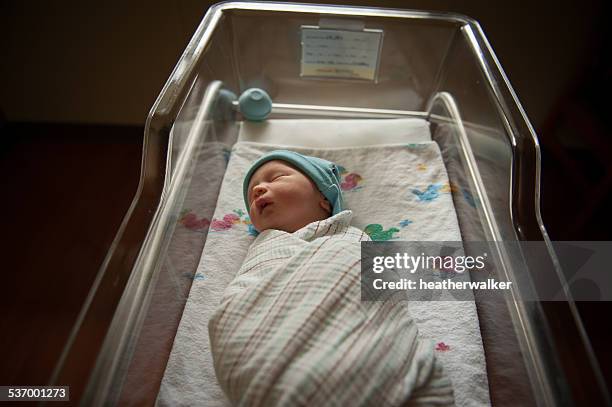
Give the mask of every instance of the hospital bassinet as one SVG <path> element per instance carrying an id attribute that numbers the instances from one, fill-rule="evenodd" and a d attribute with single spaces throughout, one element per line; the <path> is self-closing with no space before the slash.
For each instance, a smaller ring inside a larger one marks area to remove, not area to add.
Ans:
<path id="1" fill-rule="evenodd" d="M 485 355 L 490 398 L 493 405 L 572 405 L 587 402 L 600 405 L 608 401 L 600 374 L 572 301 L 550 303 L 522 300 L 526 290 L 537 290 L 539 282 L 563 279 L 539 214 L 540 155 L 536 136 L 481 28 L 470 18 L 454 14 L 295 4 L 238 2 L 217 4 L 207 13 L 158 98 L 146 122 L 141 179 L 137 193 L 103 265 L 56 370 L 54 383 L 73 383 L 71 393 L 87 405 L 155 403 L 180 320 L 207 236 L 204 219 L 212 219 L 231 146 L 238 141 L 242 118 L 232 96 L 254 86 L 267 90 L 274 102 L 270 120 L 300 120 L 308 130 L 308 121 L 325 120 L 364 121 L 380 124 L 400 118 L 415 118 L 429 123 L 432 139 L 440 145 L 450 181 L 460 187 L 452 193 L 463 240 L 516 241 L 541 241 L 548 247 L 547 256 L 523 259 L 528 274 L 514 275 L 516 259 L 501 257 L 500 271 L 517 284 L 503 303 L 475 299 Z M 342 66 L 339 57 L 327 54 L 318 72 L 303 50 L 309 40 L 304 31 L 327 33 L 371 33 L 376 37 L 374 49 L 368 50 L 363 68 Z M 465 211 L 455 194 L 468 193 L 479 203 L 476 211 Z M 201 190 L 198 215 L 187 214 L 186 198 Z M 79 351 L 92 342 L 99 352 L 90 356 Z M 377 136 L 368 136 L 367 144 L 377 144 Z M 184 233 L 185 225 L 203 233 Z M 285 134 L 288 145 L 298 135 Z M 79 370 L 79 366 L 93 366 L 92 371 Z"/>

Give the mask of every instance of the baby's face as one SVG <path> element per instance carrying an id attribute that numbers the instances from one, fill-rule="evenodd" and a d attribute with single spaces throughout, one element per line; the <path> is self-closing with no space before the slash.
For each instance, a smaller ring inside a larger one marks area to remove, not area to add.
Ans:
<path id="1" fill-rule="evenodd" d="M 314 221 L 325 219 L 330 216 L 330 205 L 311 179 L 289 164 L 281 160 L 274 160 L 265 163 L 257 169 L 251 178 L 248 188 L 248 200 L 250 204 L 249 212 L 251 221 L 257 230 L 261 232 L 267 229 L 277 229 L 291 233 Z"/>

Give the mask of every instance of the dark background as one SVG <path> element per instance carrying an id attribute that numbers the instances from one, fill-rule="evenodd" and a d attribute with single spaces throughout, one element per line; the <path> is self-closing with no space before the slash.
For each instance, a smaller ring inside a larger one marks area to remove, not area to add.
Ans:
<path id="1" fill-rule="evenodd" d="M 0 385 L 46 383 L 138 184 L 144 124 L 148 111 L 211 2 L 192 0 L 165 2 L 161 0 L 120 2 L 36 2 L 4 1 L 0 6 L 0 178 L 2 185 L 2 278 L 0 337 Z M 552 240 L 611 240 L 612 148 L 609 98 L 612 93 L 610 30 L 607 18 L 610 8 L 602 1 L 493 2 L 489 1 L 371 1 L 352 1 L 357 5 L 459 12 L 479 20 L 539 136 L 542 149 L 541 215 Z M 610 378 L 610 360 L 609 303 L 579 303 L 579 309 L 604 373 Z"/>

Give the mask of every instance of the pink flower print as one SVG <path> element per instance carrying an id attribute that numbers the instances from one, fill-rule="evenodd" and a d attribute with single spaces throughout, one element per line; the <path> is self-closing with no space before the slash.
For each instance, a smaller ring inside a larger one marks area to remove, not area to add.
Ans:
<path id="1" fill-rule="evenodd" d="M 200 230 L 205 228 L 210 225 L 210 221 L 208 219 L 204 218 L 198 220 L 196 215 L 192 212 L 189 212 L 182 217 L 179 221 L 182 224 L 187 228 L 191 230 Z"/>
<path id="2" fill-rule="evenodd" d="M 231 228 L 235 223 L 239 223 L 240 221 L 240 217 L 233 213 L 224 216 L 222 220 L 220 220 L 214 219 L 211 224 L 212 228 L 217 231 L 220 230 L 226 230 Z"/>
<path id="3" fill-rule="evenodd" d="M 232 224 L 239 223 L 240 219 L 239 216 L 233 213 L 232 213 L 224 216 L 223 219 L 226 222 L 228 222 Z"/>
<path id="4" fill-rule="evenodd" d="M 224 230 L 228 229 L 232 227 L 232 223 L 224 220 L 218 220 L 214 219 L 211 224 L 213 230 Z"/>
<path id="5" fill-rule="evenodd" d="M 193 213 L 190 212 L 185 215 L 181 218 L 179 222 L 188 228 L 193 228 L 196 223 L 197 225 L 197 216 Z"/>
<path id="6" fill-rule="evenodd" d="M 440 342 L 436 344 L 436 348 L 435 349 L 436 351 L 445 352 L 450 350 L 450 346 L 444 343 L 444 342 Z"/>
<path id="7" fill-rule="evenodd" d="M 341 189 L 345 191 L 351 190 L 357 187 L 359 182 L 363 179 L 362 178 L 359 174 L 354 173 L 350 173 L 344 177 L 344 181 L 341 184 Z"/>

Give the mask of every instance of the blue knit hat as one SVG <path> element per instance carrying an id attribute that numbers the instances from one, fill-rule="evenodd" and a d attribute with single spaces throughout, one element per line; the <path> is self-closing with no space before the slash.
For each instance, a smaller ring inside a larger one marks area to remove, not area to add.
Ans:
<path id="1" fill-rule="evenodd" d="M 333 163 L 323 159 L 315 157 L 307 156 L 292 151 L 284 150 L 274 150 L 264 155 L 254 162 L 248 171 L 244 179 L 243 189 L 244 200 L 248 211 L 250 203 L 248 201 L 248 186 L 251 178 L 255 171 L 266 162 L 274 160 L 281 160 L 289 163 L 296 167 L 311 179 L 332 206 L 332 216 L 343 210 L 343 202 L 340 184 L 340 179 L 338 167 Z"/>

